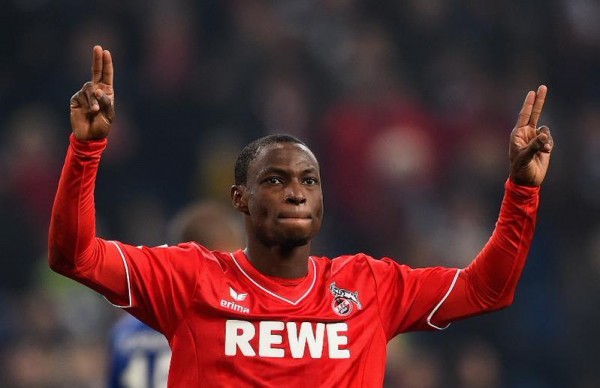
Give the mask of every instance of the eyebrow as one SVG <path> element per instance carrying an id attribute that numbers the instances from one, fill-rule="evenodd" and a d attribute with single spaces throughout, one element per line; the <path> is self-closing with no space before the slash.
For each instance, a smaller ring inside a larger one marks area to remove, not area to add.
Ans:
<path id="1" fill-rule="evenodd" d="M 289 170 L 284 169 L 279 167 L 269 166 L 259 172 L 257 176 L 262 176 L 266 174 L 273 173 L 281 175 L 289 175 Z M 318 169 L 315 167 L 309 167 L 303 170 L 302 169 L 302 174 L 306 174 L 317 173 Z"/>

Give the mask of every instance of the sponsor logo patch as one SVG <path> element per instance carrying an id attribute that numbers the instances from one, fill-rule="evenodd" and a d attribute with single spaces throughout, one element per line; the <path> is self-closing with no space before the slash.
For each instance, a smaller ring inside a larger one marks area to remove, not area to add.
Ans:
<path id="1" fill-rule="evenodd" d="M 237 293 L 234 289 L 230 287 L 230 295 L 234 301 L 241 301 L 245 300 L 248 295 L 247 293 Z"/>
<path id="2" fill-rule="evenodd" d="M 248 297 L 247 293 L 236 292 L 233 288 L 229 287 L 229 292 L 230 296 L 233 301 L 229 301 L 221 298 L 220 304 L 221 306 L 236 312 L 246 314 L 250 313 L 250 309 L 247 307 L 235 302 L 243 302 Z"/>

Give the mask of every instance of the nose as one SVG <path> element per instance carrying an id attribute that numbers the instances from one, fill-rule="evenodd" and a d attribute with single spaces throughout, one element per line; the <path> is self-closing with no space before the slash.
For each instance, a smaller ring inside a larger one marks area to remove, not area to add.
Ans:
<path id="1" fill-rule="evenodd" d="M 299 205 L 306 203 L 306 197 L 301 184 L 292 182 L 286 187 L 285 194 L 285 201 L 290 204 Z"/>

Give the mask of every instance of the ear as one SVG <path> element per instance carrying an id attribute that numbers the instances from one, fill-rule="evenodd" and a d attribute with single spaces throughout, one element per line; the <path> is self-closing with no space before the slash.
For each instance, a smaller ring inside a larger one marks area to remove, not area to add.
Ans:
<path id="1" fill-rule="evenodd" d="M 239 211 L 243 213 L 248 214 L 248 208 L 246 190 L 248 189 L 243 185 L 232 185 L 231 188 L 230 193 L 233 206 Z"/>

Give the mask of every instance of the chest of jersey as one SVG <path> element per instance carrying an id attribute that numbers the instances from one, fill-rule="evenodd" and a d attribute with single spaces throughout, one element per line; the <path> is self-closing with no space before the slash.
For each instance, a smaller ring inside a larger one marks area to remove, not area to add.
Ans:
<path id="1" fill-rule="evenodd" d="M 221 358 L 226 358 L 304 359 L 349 359 L 360 356 L 361 351 L 371 343 L 374 336 L 383 336 L 374 295 L 369 292 L 369 280 L 364 276 L 328 275 L 324 269 L 315 265 L 314 273 L 308 275 L 315 277 L 299 285 L 278 287 L 274 289 L 235 269 L 223 272 L 215 271 L 199 284 L 194 298 L 194 310 L 189 314 L 190 327 L 198 329 L 193 336 Z"/>

